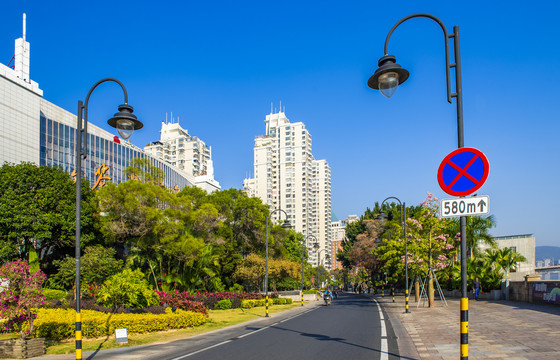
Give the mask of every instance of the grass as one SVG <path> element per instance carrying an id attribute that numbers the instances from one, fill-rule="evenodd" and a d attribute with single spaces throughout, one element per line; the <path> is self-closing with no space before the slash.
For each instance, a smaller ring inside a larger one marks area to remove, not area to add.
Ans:
<path id="1" fill-rule="evenodd" d="M 19 335 L 15 333 L 0 333 L 0 340 L 15 339 L 19 338 Z"/>
<path id="2" fill-rule="evenodd" d="M 198 327 L 157 332 L 145 334 L 138 334 L 128 335 L 128 344 L 120 344 L 116 342 L 114 335 L 101 338 L 91 339 L 82 339 L 82 351 L 91 351 L 121 347 L 145 345 L 169 342 L 190 337 L 215 330 L 249 321 L 256 319 L 265 317 L 265 307 L 256 307 L 249 309 L 211 310 L 208 313 L 208 321 L 204 324 Z M 47 340 L 47 354 L 69 354 L 75 352 L 75 346 L 74 339 L 69 339 L 62 341 L 51 341 Z M 275 305 L 269 307 L 269 314 L 277 313 L 301 306 L 301 302 L 296 302 L 288 305 Z"/>

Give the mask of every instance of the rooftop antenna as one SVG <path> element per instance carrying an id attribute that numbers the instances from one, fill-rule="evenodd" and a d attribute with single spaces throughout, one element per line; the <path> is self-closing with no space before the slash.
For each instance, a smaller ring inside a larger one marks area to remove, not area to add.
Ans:
<path id="1" fill-rule="evenodd" d="M 269 113 L 273 114 L 273 102 L 271 102 L 271 112 Z"/>
<path id="2" fill-rule="evenodd" d="M 280 100 L 279 112 L 282 112 L 282 101 Z"/>
<path id="3" fill-rule="evenodd" d="M 26 40 L 26 13 L 23 13 L 23 42 L 27 41 Z"/>
<path id="4" fill-rule="evenodd" d="M 165 118 L 165 124 L 167 124 L 168 120 L 168 114 L 166 111 Z"/>
<path id="5" fill-rule="evenodd" d="M 173 116 L 171 111 L 171 116 L 170 123 L 173 124 Z"/>

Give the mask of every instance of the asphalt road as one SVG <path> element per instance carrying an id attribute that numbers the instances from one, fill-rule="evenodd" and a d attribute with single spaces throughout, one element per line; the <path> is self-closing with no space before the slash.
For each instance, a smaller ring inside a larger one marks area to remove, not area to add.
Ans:
<path id="1" fill-rule="evenodd" d="M 131 360 L 135 359 L 152 360 L 204 360 L 217 359 L 240 360 L 262 359 L 355 360 L 363 359 L 374 360 L 398 359 L 398 346 L 392 327 L 375 301 L 368 297 L 355 294 L 342 294 L 328 307 L 322 301 L 316 306 L 308 306 L 292 311 L 274 314 L 269 318 L 260 319 L 247 324 L 232 327 L 193 337 L 164 344 L 106 350 L 93 353 L 84 353 L 83 359 L 97 360 L 112 359 Z"/>

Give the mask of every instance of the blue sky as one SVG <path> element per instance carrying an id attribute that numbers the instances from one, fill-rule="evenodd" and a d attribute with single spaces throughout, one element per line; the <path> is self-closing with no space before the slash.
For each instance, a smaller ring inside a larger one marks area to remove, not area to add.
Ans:
<path id="1" fill-rule="evenodd" d="M 291 122 L 303 121 L 313 137 L 313 153 L 316 159 L 326 159 L 332 168 L 332 207 L 338 218 L 362 214 L 367 207 L 392 195 L 409 204 L 419 204 L 430 191 L 440 198 L 450 198 L 440 190 L 436 177 L 439 162 L 457 146 L 455 103 L 446 102 L 443 32 L 436 23 L 426 19 L 411 19 L 399 27 L 393 35 L 388 49 L 411 74 L 409 80 L 388 100 L 365 84 L 376 68 L 389 29 L 402 17 L 417 12 L 428 12 L 440 18 L 451 32 L 454 25 L 460 26 L 463 86 L 465 145 L 483 150 L 490 162 L 490 177 L 477 194 L 490 196 L 491 210 L 499 224 L 491 232 L 497 236 L 534 233 L 538 245 L 560 245 L 557 226 L 560 176 L 560 118 L 559 114 L 560 42 L 555 24 L 560 3 L 548 0 L 536 6 L 523 2 L 487 2 L 401 1 L 397 7 L 391 2 L 367 1 L 284 1 L 280 2 L 111 1 L 82 2 L 72 1 L 11 1 L 3 4 L 0 19 L 0 63 L 7 64 L 13 54 L 14 39 L 21 37 L 22 12 L 27 13 L 27 39 L 31 45 L 31 78 L 39 83 L 47 100 L 75 113 L 78 99 L 84 99 L 92 84 L 105 77 L 114 77 L 126 84 L 130 103 L 146 127 L 132 136 L 133 143 L 141 146 L 158 139 L 161 122 L 170 111 L 188 131 L 212 146 L 216 178 L 224 188 L 241 188 L 243 178 L 252 173 L 254 136 L 264 134 L 264 117 L 281 101 Z M 122 101 L 122 94 L 116 85 L 106 84 L 95 90 L 90 101 L 90 121 L 111 131 L 106 122 Z"/>

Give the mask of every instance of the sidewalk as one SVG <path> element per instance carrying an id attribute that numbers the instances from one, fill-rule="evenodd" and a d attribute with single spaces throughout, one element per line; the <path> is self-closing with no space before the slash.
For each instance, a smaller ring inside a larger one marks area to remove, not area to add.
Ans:
<path id="1" fill-rule="evenodd" d="M 469 359 L 498 359 L 519 360 L 523 359 L 544 360 L 560 359 L 560 307 L 553 305 L 541 305 L 508 301 L 476 301 L 469 299 Z M 412 295 L 409 305 L 410 314 L 405 314 L 404 295 L 397 296 L 394 304 L 390 295 L 383 297 L 379 294 L 374 296 L 389 316 L 397 337 L 402 359 L 431 359 L 436 360 L 459 359 L 460 337 L 460 304 L 458 298 L 447 298 L 447 308 L 438 299 L 434 308 L 421 307 L 417 308 Z"/>

